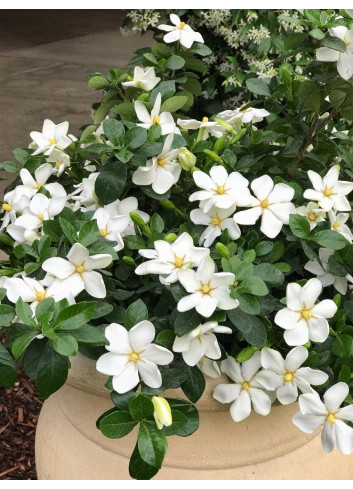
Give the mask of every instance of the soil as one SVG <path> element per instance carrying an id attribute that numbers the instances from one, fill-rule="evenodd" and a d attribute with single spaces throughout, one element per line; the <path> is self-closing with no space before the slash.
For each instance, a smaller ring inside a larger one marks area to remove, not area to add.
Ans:
<path id="1" fill-rule="evenodd" d="M 34 383 L 29 380 L 22 371 L 19 371 L 19 376 L 17 381 L 12 388 L 6 388 L 0 387 L 0 480 L 37 480 L 36 473 L 34 455 L 34 444 L 36 427 L 40 410 L 43 402 L 39 396 Z"/>

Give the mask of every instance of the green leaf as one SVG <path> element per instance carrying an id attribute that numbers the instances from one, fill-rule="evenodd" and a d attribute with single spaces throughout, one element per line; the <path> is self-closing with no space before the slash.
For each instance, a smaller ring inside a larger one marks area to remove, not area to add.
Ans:
<path id="1" fill-rule="evenodd" d="M 337 37 L 333 36 L 329 36 L 322 39 L 321 45 L 327 48 L 344 53 L 346 52 L 347 48 L 346 44 L 342 40 Z"/>
<path id="2" fill-rule="evenodd" d="M 258 349 L 259 348 L 251 346 L 243 349 L 238 353 L 236 357 L 236 361 L 239 363 L 242 363 L 250 359 Z"/>
<path id="3" fill-rule="evenodd" d="M 61 234 L 61 228 L 59 222 L 54 220 L 43 221 L 43 229 L 44 233 L 50 237 L 52 241 L 57 242 L 60 240 Z"/>
<path id="4" fill-rule="evenodd" d="M 295 214 L 291 214 L 289 217 L 289 225 L 291 230 L 294 235 L 300 238 L 305 239 L 310 235 L 310 225 L 307 219 L 303 216 L 302 216 Z"/>
<path id="5" fill-rule="evenodd" d="M 71 305 L 61 311 L 60 311 L 53 325 L 53 328 L 59 331 L 68 330 L 68 331 L 77 329 L 87 323 L 93 318 L 95 309 L 95 304 L 92 302 L 80 302 L 80 303 Z"/>
<path id="6" fill-rule="evenodd" d="M 154 56 L 157 56 L 163 58 L 168 58 L 172 53 L 172 49 L 171 51 L 170 47 L 163 43 L 154 43 L 151 49 Z"/>
<path id="7" fill-rule="evenodd" d="M 131 390 L 123 394 L 119 394 L 115 391 L 112 391 L 110 396 L 112 401 L 114 404 L 119 410 L 128 411 L 128 407 L 129 403 L 135 396 L 135 394 L 133 390 Z"/>
<path id="8" fill-rule="evenodd" d="M 35 326 L 35 322 L 32 316 L 33 316 L 33 312 L 29 305 L 23 301 L 21 297 L 17 300 L 16 307 L 16 314 L 19 319 L 21 323 L 31 326 Z"/>
<path id="9" fill-rule="evenodd" d="M 53 349 L 58 353 L 63 356 L 67 356 L 67 357 L 76 355 L 78 350 L 78 344 L 75 338 L 71 334 L 67 333 L 58 333 L 55 339 L 54 337 L 52 344 L 53 344 Z"/>
<path id="10" fill-rule="evenodd" d="M 153 419 L 154 407 L 152 402 L 150 398 L 142 394 L 138 394 L 137 396 L 132 399 L 129 403 L 129 411 L 133 419 L 137 421 L 142 421 L 144 420 Z"/>
<path id="11" fill-rule="evenodd" d="M 35 313 L 37 319 L 39 323 L 50 322 L 53 317 L 55 310 L 55 302 L 53 298 L 48 298 L 38 303 L 36 308 Z"/>
<path id="12" fill-rule="evenodd" d="M 207 70 L 207 66 L 200 60 L 196 58 L 188 58 L 185 63 L 185 67 L 194 71 L 202 72 L 206 72 Z"/>
<path id="13" fill-rule="evenodd" d="M 313 236 L 310 237 L 310 240 L 316 242 L 321 246 L 333 250 L 341 250 L 347 246 L 348 242 L 344 236 L 336 231 L 332 230 L 321 231 L 315 232 Z"/>
<path id="14" fill-rule="evenodd" d="M 0 385 L 6 388 L 10 387 L 14 384 L 17 379 L 17 371 L 15 363 L 11 356 L 8 352 L 3 346 L 0 341 Z"/>
<path id="15" fill-rule="evenodd" d="M 94 218 L 93 220 L 85 222 L 80 229 L 79 234 L 78 240 L 81 245 L 85 247 L 87 247 L 96 241 L 101 238 L 101 234 L 98 228 L 97 222 Z"/>
<path id="16" fill-rule="evenodd" d="M 159 469 L 148 464 L 141 458 L 138 448 L 138 444 L 136 444 L 129 463 L 129 473 L 132 478 L 138 480 L 147 480 L 151 479 L 158 473 Z"/>
<path id="17" fill-rule="evenodd" d="M 298 96 L 300 101 L 304 108 L 314 111 L 318 115 L 320 112 L 321 103 L 322 99 L 320 87 L 312 81 L 307 80 L 302 82 L 299 89 Z"/>
<path id="18" fill-rule="evenodd" d="M 125 131 L 123 124 L 115 119 L 108 119 L 103 122 L 103 128 L 104 132 L 108 138 L 115 146 L 119 146 L 121 141 L 124 137 Z"/>
<path id="19" fill-rule="evenodd" d="M 165 330 L 160 332 L 157 336 L 155 340 L 155 343 L 157 343 L 162 346 L 172 351 L 172 347 L 174 343 L 175 338 L 175 334 L 173 331 L 169 330 Z"/>
<path id="20" fill-rule="evenodd" d="M 103 167 L 99 174 L 95 183 L 95 191 L 98 198 L 103 204 L 109 204 L 120 198 L 124 190 L 127 176 L 127 168 L 125 164 L 119 161 L 112 161 L 103 166 Z"/>
<path id="21" fill-rule="evenodd" d="M 235 291 L 234 296 L 232 293 L 232 298 L 237 299 L 239 302 L 239 306 L 241 310 L 248 314 L 255 315 L 261 314 L 260 313 L 260 306 L 258 300 L 252 295 L 240 292 L 241 291 Z"/>
<path id="22" fill-rule="evenodd" d="M 20 170 L 18 166 L 14 163 L 10 161 L 4 161 L 2 164 L 3 170 L 7 171 L 9 173 L 14 174 L 19 173 Z"/>
<path id="23" fill-rule="evenodd" d="M 152 232 L 155 233 L 162 233 L 164 229 L 165 225 L 164 221 L 159 214 L 155 213 L 154 213 L 150 220 L 149 224 Z"/>
<path id="24" fill-rule="evenodd" d="M 160 112 L 175 112 L 182 108 L 188 100 L 186 96 L 175 96 L 168 99 L 163 103 L 161 107 Z"/>
<path id="25" fill-rule="evenodd" d="M 74 227 L 70 222 L 65 219 L 61 217 L 59 217 L 59 222 L 62 230 L 65 235 L 71 244 L 75 244 L 77 241 L 77 237 L 78 233 Z"/>
<path id="26" fill-rule="evenodd" d="M 163 432 L 152 426 L 141 422 L 138 436 L 138 450 L 141 457 L 146 463 L 155 467 L 160 468 L 163 462 L 168 446 L 166 438 Z"/>
<path id="27" fill-rule="evenodd" d="M 259 296 L 263 296 L 267 295 L 269 291 L 265 283 L 261 278 L 256 276 L 254 276 L 244 279 L 238 287 L 239 290 L 246 293 Z"/>
<path id="28" fill-rule="evenodd" d="M 95 310 L 94 314 L 92 318 L 93 319 L 99 318 L 107 315 L 111 313 L 113 309 L 113 305 L 110 304 L 106 302 L 94 302 L 95 306 Z"/>
<path id="29" fill-rule="evenodd" d="M 304 33 L 294 33 L 285 37 L 284 42 L 284 48 L 286 51 L 294 49 L 304 42 L 305 39 L 307 38 L 308 34 Z"/>
<path id="30" fill-rule="evenodd" d="M 67 357 L 64 357 L 54 351 L 50 342 L 48 342 L 40 358 L 38 366 L 37 385 L 40 396 L 45 399 L 60 388 L 65 382 L 67 378 L 69 362 Z"/>
<path id="31" fill-rule="evenodd" d="M 318 28 L 316 28 L 309 31 L 309 35 L 314 38 L 316 39 L 321 40 L 325 37 L 325 33 L 320 29 Z"/>
<path id="32" fill-rule="evenodd" d="M 104 89 L 105 87 L 109 86 L 109 82 L 103 75 L 99 74 L 97 75 L 95 75 L 88 80 L 88 84 L 89 88 L 96 90 Z"/>
<path id="33" fill-rule="evenodd" d="M 131 304 L 128 308 L 125 315 L 124 320 L 124 325 L 127 330 L 129 330 L 138 323 L 144 320 L 148 319 L 148 310 L 146 306 L 142 300 L 138 298 L 138 300 Z"/>
<path id="34" fill-rule="evenodd" d="M 137 424 L 137 422 L 131 417 L 130 413 L 123 411 L 115 411 L 102 418 L 101 419 L 99 425 L 100 430 L 106 437 L 114 439 L 122 438 L 132 431 Z"/>
<path id="35" fill-rule="evenodd" d="M 28 152 L 26 150 L 19 148 L 15 148 L 12 153 L 17 160 L 18 161 L 24 166 L 27 160 L 30 156 Z"/>
<path id="36" fill-rule="evenodd" d="M 201 83 L 197 80 L 193 78 L 189 78 L 183 85 L 184 90 L 186 90 L 193 94 L 194 95 L 201 95 L 202 91 L 202 87 Z"/>
<path id="37" fill-rule="evenodd" d="M 194 310 L 183 312 L 177 311 L 175 316 L 174 325 L 174 330 L 177 336 L 182 336 L 188 333 L 197 327 L 202 322 L 199 314 Z"/>
<path id="38" fill-rule="evenodd" d="M 143 57 L 149 62 L 145 64 L 148 66 L 155 65 L 155 66 L 158 65 L 158 62 L 153 54 L 149 52 L 145 53 L 144 52 Z"/>
<path id="39" fill-rule="evenodd" d="M 272 253 L 271 252 L 273 248 L 273 243 L 270 241 L 261 241 L 256 245 L 255 250 L 257 256 L 264 256 L 270 253 Z"/>
<path id="40" fill-rule="evenodd" d="M 251 78 L 247 80 L 246 81 L 246 85 L 249 90 L 253 93 L 257 94 L 258 95 L 266 96 L 270 95 L 269 87 L 268 86 L 262 79 L 256 78 Z"/>
<path id="41" fill-rule="evenodd" d="M 125 138 L 125 144 L 132 149 L 135 149 L 141 147 L 147 140 L 147 132 L 145 128 L 139 127 L 134 127 L 127 132 Z"/>
<path id="42" fill-rule="evenodd" d="M 170 56 L 164 66 L 164 67 L 168 68 L 172 70 L 177 70 L 182 68 L 185 64 L 185 60 L 181 56 L 175 55 L 171 55 L 173 56 Z"/>
<path id="43" fill-rule="evenodd" d="M 30 275 L 40 267 L 39 263 L 29 262 L 24 265 L 24 270 L 26 274 L 27 275 L 29 276 Z"/>
<path id="44" fill-rule="evenodd" d="M 94 346 L 108 345 L 109 343 L 104 334 L 98 327 L 91 326 L 86 324 L 80 328 L 70 332 L 71 335 L 77 342 Z"/>
<path id="45" fill-rule="evenodd" d="M 285 248 L 284 244 L 282 241 L 278 241 L 274 243 L 270 258 L 270 262 L 273 263 L 277 262 L 283 255 Z"/>
<path id="46" fill-rule="evenodd" d="M 123 240 L 126 248 L 132 250 L 138 250 L 146 248 L 146 246 L 145 242 L 141 237 L 134 235 L 127 235 L 129 236 L 124 236 Z"/>
<path id="47" fill-rule="evenodd" d="M 11 322 L 15 316 L 15 312 L 14 308 L 8 305 L 0 305 L 0 326 L 4 326 L 11 323 Z"/>
<path id="48" fill-rule="evenodd" d="M 11 350 L 15 358 L 18 358 L 24 351 L 38 333 L 38 331 L 30 331 L 16 338 L 16 339 L 12 345 Z"/>
<path id="49" fill-rule="evenodd" d="M 343 365 L 338 376 L 338 381 L 341 382 L 349 383 L 351 379 L 351 372 L 349 366 L 345 365 Z"/>
<path id="50" fill-rule="evenodd" d="M 166 399 L 170 406 L 172 411 L 172 418 L 175 411 L 181 412 L 185 416 L 187 420 L 187 424 L 178 432 L 178 436 L 182 436 L 184 437 L 189 436 L 197 430 L 199 426 L 199 414 L 197 408 L 192 404 L 186 400 L 166 398 Z"/>
<path id="51" fill-rule="evenodd" d="M 163 432 L 166 436 L 177 435 L 183 430 L 187 423 L 187 419 L 185 415 L 180 411 L 174 410 L 172 414 L 172 424 L 169 426 L 164 426 L 163 428 Z"/>
<path id="52" fill-rule="evenodd" d="M 273 265 L 268 263 L 261 263 L 254 266 L 254 275 L 261 277 L 263 281 L 272 286 L 277 286 L 281 285 L 284 281 L 284 274 Z"/>
<path id="53" fill-rule="evenodd" d="M 196 403 L 201 397 L 205 389 L 205 379 L 203 374 L 200 369 L 196 366 L 193 367 L 187 366 L 187 369 L 189 374 L 187 378 L 181 385 L 181 387 L 184 393 L 188 398 L 191 402 Z"/>
<path id="54" fill-rule="evenodd" d="M 245 339 L 251 346 L 262 347 L 266 344 L 267 335 L 266 330 L 261 320 L 255 316 L 247 314 L 237 308 L 226 312 L 228 317 L 231 322 L 243 335 Z"/>
<path id="55" fill-rule="evenodd" d="M 339 357 L 344 358 L 350 358 L 353 353 L 353 339 L 351 336 L 347 335 L 340 335 L 335 338 L 335 339 L 331 347 L 332 352 Z"/>
<path id="56" fill-rule="evenodd" d="M 348 273 L 345 267 L 337 261 L 334 257 L 335 256 L 330 256 L 328 261 L 327 272 L 327 273 L 340 277 L 346 277 Z"/>

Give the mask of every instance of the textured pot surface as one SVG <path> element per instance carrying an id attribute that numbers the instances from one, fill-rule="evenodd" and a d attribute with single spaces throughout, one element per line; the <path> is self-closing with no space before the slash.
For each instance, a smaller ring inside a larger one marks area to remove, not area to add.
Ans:
<path id="1" fill-rule="evenodd" d="M 221 381 L 209 379 L 203 398 L 197 403 L 200 413 L 200 429 L 188 438 L 174 436 L 168 437 L 168 451 L 162 468 L 155 478 L 167 480 L 198 479 L 288 480 L 295 479 L 353 479 L 353 456 L 345 456 L 337 450 L 327 455 L 321 448 L 320 433 L 305 435 L 292 424 L 291 418 L 298 410 L 297 403 L 287 406 L 274 405 L 269 415 L 265 417 L 253 413 L 241 423 L 235 423 L 229 413 L 229 405 L 221 405 L 212 398 L 213 388 Z M 44 480 L 50 479 L 59 480 L 122 480 L 129 479 L 128 469 L 129 459 L 136 443 L 137 427 L 125 438 L 114 440 L 104 437 L 96 427 L 96 420 L 103 412 L 112 407 L 109 392 L 104 386 L 105 377 L 95 371 L 95 362 L 80 355 L 71 359 L 72 365 L 67 383 L 64 387 L 45 402 L 38 423 L 36 441 L 36 461 L 38 478 Z M 179 389 L 162 394 L 166 397 L 186 398 Z"/>

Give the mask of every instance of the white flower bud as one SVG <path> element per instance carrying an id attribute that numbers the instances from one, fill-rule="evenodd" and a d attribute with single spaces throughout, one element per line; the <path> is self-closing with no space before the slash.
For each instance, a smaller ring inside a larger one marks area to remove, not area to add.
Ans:
<path id="1" fill-rule="evenodd" d="M 196 162 L 196 156 L 188 150 L 186 148 L 182 148 L 179 152 L 178 158 L 180 163 L 180 164 L 184 170 L 188 171 L 192 169 L 195 166 Z"/>
<path id="2" fill-rule="evenodd" d="M 170 426 L 172 423 L 172 418 L 171 409 L 169 403 L 162 397 L 156 396 L 152 396 L 152 400 L 154 407 L 154 416 L 157 427 L 161 429 L 165 426 Z"/>

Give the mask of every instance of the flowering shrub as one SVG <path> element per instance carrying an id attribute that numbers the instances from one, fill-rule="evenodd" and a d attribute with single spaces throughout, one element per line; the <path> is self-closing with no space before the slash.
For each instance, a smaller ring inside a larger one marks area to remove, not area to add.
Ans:
<path id="1" fill-rule="evenodd" d="M 41 397 L 46 398 L 66 383 L 71 357 L 79 352 L 96 361 L 97 371 L 107 375 L 113 408 L 100 416 L 96 426 L 109 438 L 122 438 L 139 425 L 138 440 L 130 462 L 130 476 L 139 479 L 151 478 L 160 470 L 167 448 L 166 435 L 190 436 L 199 426 L 196 403 L 203 394 L 207 377 L 219 379 L 213 398 L 230 406 L 230 414 L 236 423 L 248 417 L 252 409 L 260 415 L 268 415 L 274 401 L 286 405 L 299 400 L 299 412 L 292 421 L 305 432 L 313 432 L 323 424 L 322 438 L 324 450 L 331 451 L 336 444 L 343 453 L 353 453 L 352 359 L 353 347 L 353 236 L 350 223 L 353 164 L 352 154 L 353 86 L 339 59 L 345 53 L 344 66 L 351 67 L 351 11 L 331 12 L 309 10 L 297 14 L 302 32 L 280 32 L 277 37 L 290 51 L 287 59 L 301 53 L 313 55 L 303 75 L 283 64 L 270 77 L 258 78 L 251 70 L 243 93 L 250 99 L 246 106 L 224 110 L 211 117 L 200 117 L 192 104 L 202 107 L 200 75 L 207 68 L 201 59 L 211 55 L 202 35 L 174 14 L 159 28 L 165 40 L 138 54 L 133 74 L 113 68 L 106 76 L 96 72 L 89 77 L 90 88 L 105 91 L 101 102 L 96 108 L 94 124 L 86 126 L 79 138 L 69 134 L 67 121 L 57 125 L 46 119 L 41 132 L 32 132 L 30 148 L 13 150 L 17 162 L 3 161 L 2 169 L 18 176 L 6 191 L 2 207 L 0 240 L 9 257 L 0 263 L 0 331 L 6 340 L 0 347 L 0 383 L 6 387 L 15 383 L 17 365 L 21 365 L 31 379 L 36 380 Z M 188 400 L 162 397 L 165 390 L 180 388 Z"/>

